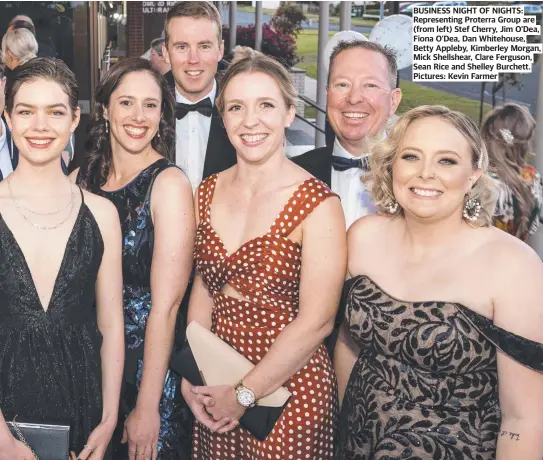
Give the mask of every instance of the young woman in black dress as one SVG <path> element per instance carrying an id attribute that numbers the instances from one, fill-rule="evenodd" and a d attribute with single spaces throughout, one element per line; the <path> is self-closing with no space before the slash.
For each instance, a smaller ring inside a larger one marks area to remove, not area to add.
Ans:
<path id="1" fill-rule="evenodd" d="M 11 435 L 5 420 L 33 422 L 70 421 L 70 449 L 82 459 L 103 459 L 117 421 L 124 349 L 122 306 L 121 239 L 119 220 L 115 209 L 108 201 L 84 191 L 72 184 L 59 166 L 61 153 L 79 122 L 80 113 L 77 103 L 77 85 L 73 74 L 62 61 L 49 58 L 36 58 L 18 68 L 7 86 L 6 120 L 19 151 L 19 164 L 15 171 L 0 183 L 0 410 L 0 459 L 18 460 L 35 458 L 30 449 Z"/>

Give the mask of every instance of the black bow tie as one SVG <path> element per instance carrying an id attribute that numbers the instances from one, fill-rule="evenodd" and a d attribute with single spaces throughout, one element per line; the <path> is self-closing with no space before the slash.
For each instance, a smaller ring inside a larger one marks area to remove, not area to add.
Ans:
<path id="1" fill-rule="evenodd" d="M 185 117 L 190 111 L 196 111 L 205 116 L 210 117 L 212 113 L 212 106 L 210 98 L 208 97 L 194 104 L 188 104 L 177 102 L 176 105 L 176 118 L 181 119 Z"/>
<path id="2" fill-rule="evenodd" d="M 332 165 L 335 170 L 340 171 L 345 171 L 354 168 L 360 169 L 365 171 L 369 171 L 369 158 L 367 155 L 360 158 L 348 158 L 332 155 Z"/>

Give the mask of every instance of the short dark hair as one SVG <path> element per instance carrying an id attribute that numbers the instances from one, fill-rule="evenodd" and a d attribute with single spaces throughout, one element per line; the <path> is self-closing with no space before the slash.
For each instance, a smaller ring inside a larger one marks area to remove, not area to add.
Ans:
<path id="1" fill-rule="evenodd" d="M 10 24 L 10 27 L 14 30 L 23 28 L 28 30 L 34 35 L 36 35 L 36 31 L 35 28 L 33 24 L 27 21 L 20 19 L 17 20 Z"/>
<path id="2" fill-rule="evenodd" d="M 162 56 L 162 45 L 165 41 L 165 39 L 163 38 L 156 38 L 151 41 L 150 48 L 151 48 L 160 56 Z"/>
<path id="3" fill-rule="evenodd" d="M 10 115 L 13 109 L 14 99 L 21 86 L 25 83 L 39 79 L 43 79 L 55 82 L 61 86 L 63 90 L 68 96 L 70 108 L 74 118 L 78 107 L 78 94 L 79 88 L 74 74 L 63 61 L 55 58 L 45 57 L 36 57 L 17 67 L 13 72 L 12 76 L 8 80 L 6 87 L 6 110 Z"/>
<path id="4" fill-rule="evenodd" d="M 379 53 L 384 56 L 388 63 L 389 77 L 389 82 L 391 89 L 397 88 L 397 74 L 398 70 L 395 52 L 390 48 L 374 42 L 363 40 L 355 40 L 351 41 L 340 41 L 333 50 L 330 57 L 329 71 L 328 73 L 327 86 L 329 86 L 332 69 L 335 58 L 342 52 L 351 49 L 359 48 Z"/>
<path id="5" fill-rule="evenodd" d="M 164 34 L 166 47 L 168 45 L 169 39 L 168 27 L 171 20 L 176 17 L 205 18 L 215 23 L 218 28 L 218 41 L 220 45 L 222 38 L 222 21 L 219 13 L 216 7 L 209 1 L 182 1 L 177 3 L 168 11 L 164 25 Z"/>

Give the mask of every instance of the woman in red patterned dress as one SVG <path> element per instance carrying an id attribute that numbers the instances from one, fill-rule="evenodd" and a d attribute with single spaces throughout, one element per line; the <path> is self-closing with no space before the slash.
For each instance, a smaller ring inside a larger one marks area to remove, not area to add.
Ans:
<path id="1" fill-rule="evenodd" d="M 259 441 L 237 422 L 247 409 L 238 400 L 234 386 L 192 387 L 187 381 L 183 382 L 183 393 L 197 420 L 193 441 L 193 459 L 204 460 L 310 459 L 327 460 L 333 457 L 333 440 L 337 414 L 337 392 L 335 376 L 323 341 L 332 330 L 346 269 L 346 242 L 344 218 L 339 200 L 324 184 L 290 161 L 285 154 L 285 129 L 293 120 L 295 113 L 295 92 L 287 72 L 279 63 L 251 49 L 240 51 L 225 75 L 217 100 L 229 137 L 237 152 L 237 165 L 202 182 L 196 193 L 196 213 L 198 220 L 195 254 L 197 272 L 189 308 L 189 322 L 195 320 L 212 331 L 257 366 L 242 379 L 241 385 L 248 390 L 244 393 L 257 401 L 284 385 L 293 395 L 267 440 Z"/>

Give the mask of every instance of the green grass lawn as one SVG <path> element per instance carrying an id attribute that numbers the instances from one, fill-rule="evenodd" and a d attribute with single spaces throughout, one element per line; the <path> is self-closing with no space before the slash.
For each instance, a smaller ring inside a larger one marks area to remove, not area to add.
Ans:
<path id="1" fill-rule="evenodd" d="M 444 105 L 453 110 L 459 111 L 469 116 L 477 123 L 479 122 L 479 114 L 480 106 L 479 101 L 460 97 L 446 92 L 426 87 L 419 84 L 407 81 L 401 81 L 400 85 L 403 94 L 402 101 L 397 113 L 403 113 L 410 109 L 421 105 L 430 104 L 439 104 Z M 303 30 L 298 37 L 297 42 L 297 54 L 303 60 L 296 65 L 296 67 L 306 70 L 306 75 L 312 78 L 317 78 L 317 55 L 318 31 L 314 30 Z M 305 112 L 307 118 L 314 118 L 316 115 L 316 109 L 307 106 Z M 483 115 L 491 109 L 490 104 L 485 104 L 483 110 Z M 329 32 L 330 37 L 336 32 Z"/>

